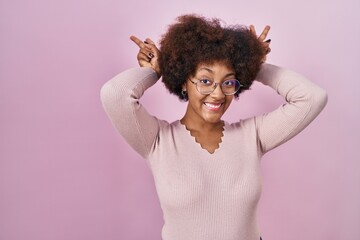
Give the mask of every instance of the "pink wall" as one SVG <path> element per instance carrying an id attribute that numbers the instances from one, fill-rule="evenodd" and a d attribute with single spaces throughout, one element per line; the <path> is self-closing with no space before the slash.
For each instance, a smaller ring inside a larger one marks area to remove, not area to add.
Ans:
<path id="1" fill-rule="evenodd" d="M 358 151 L 360 114 L 359 109 L 359 53 L 360 32 L 358 12 L 360 5 L 358 0 L 312 1 L 308 0 L 295 2 L 286 0 L 256 1 L 169 1 L 161 0 L 128 2 L 91 0 L 76 1 L 16 0 L 0 0 L 0 240 L 71 240 L 160 239 L 162 217 L 152 178 L 145 163 L 115 132 L 101 107 L 99 99 L 99 90 L 102 84 L 120 71 L 136 65 L 137 48 L 128 38 L 132 33 L 143 39 L 149 37 L 156 41 L 170 23 L 180 14 L 194 12 L 219 17 L 229 23 L 254 24 L 258 28 L 271 24 L 272 51 L 269 62 L 291 68 L 302 73 L 327 90 L 329 95 L 328 105 L 318 118 L 303 132 L 294 139 L 265 156 L 262 163 L 263 181 L 263 192 L 258 211 L 260 229 L 264 240 L 320 240 L 360 240 L 360 159 Z M 271 110 L 282 102 L 271 90 L 255 84 L 252 91 L 245 94 L 231 108 L 225 117 L 229 121 Z M 146 93 L 143 102 L 153 114 L 170 121 L 181 117 L 186 106 L 167 93 L 159 83 Z"/>

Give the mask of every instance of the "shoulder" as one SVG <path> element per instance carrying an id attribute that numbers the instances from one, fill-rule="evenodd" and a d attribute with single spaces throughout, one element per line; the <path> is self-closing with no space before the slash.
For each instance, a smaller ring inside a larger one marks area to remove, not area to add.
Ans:
<path id="1" fill-rule="evenodd" d="M 230 124 L 226 122 L 225 121 L 225 126 L 226 126 L 231 130 L 237 131 L 243 129 L 250 129 L 254 127 L 255 127 L 256 123 L 255 125 L 256 120 L 255 122 L 256 117 L 249 117 L 251 118 L 241 119 L 238 121 Z"/>
<path id="2" fill-rule="evenodd" d="M 252 139 L 256 139 L 257 135 L 256 118 L 257 117 L 250 117 L 252 118 L 242 119 L 240 120 L 231 124 L 225 123 L 225 131 L 228 136 L 235 139 L 242 138 L 249 140 Z"/>
<path id="3" fill-rule="evenodd" d="M 180 120 L 176 120 L 172 122 L 170 122 L 166 120 L 159 120 L 159 127 L 161 132 L 166 133 L 171 132 L 175 132 L 180 131 L 181 125 Z"/>

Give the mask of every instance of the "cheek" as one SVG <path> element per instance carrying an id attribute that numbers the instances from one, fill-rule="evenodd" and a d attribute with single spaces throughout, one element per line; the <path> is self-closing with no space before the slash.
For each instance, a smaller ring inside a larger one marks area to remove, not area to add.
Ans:
<path id="1" fill-rule="evenodd" d="M 227 109 L 231 104 L 233 100 L 233 96 L 229 96 L 226 100 L 226 104 L 225 109 Z"/>
<path id="2" fill-rule="evenodd" d="M 189 102 L 196 104 L 199 104 L 203 102 L 206 97 L 206 96 L 199 93 L 198 93 L 196 89 L 195 90 L 191 89 L 189 89 L 188 92 L 188 96 Z"/>

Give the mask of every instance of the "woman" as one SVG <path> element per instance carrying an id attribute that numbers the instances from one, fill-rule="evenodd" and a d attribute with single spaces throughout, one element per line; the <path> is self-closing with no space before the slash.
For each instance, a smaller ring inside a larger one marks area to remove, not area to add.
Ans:
<path id="1" fill-rule="evenodd" d="M 327 98 L 325 91 L 297 73 L 272 65 L 264 63 L 266 55 L 270 51 L 269 40 L 265 40 L 269 30 L 267 26 L 257 39 L 253 25 L 249 28 L 238 26 L 222 27 L 218 19 L 208 19 L 195 15 L 185 15 L 179 17 L 162 37 L 160 51 L 150 39 L 143 42 L 134 36 L 130 37 L 140 48 L 137 58 L 141 67 L 130 69 L 118 75 L 104 85 L 101 91 L 101 96 L 104 108 L 115 127 L 135 151 L 145 158 L 152 172 L 160 202 L 164 215 L 163 240 L 256 240 L 261 239 L 256 220 L 256 209 L 261 193 L 260 159 L 265 153 L 290 139 L 306 127 L 320 112 L 326 104 Z M 254 79 L 272 88 L 286 99 L 286 103 L 272 112 L 230 124 L 221 119 L 234 98 L 250 87 Z M 161 76 L 168 90 L 188 103 L 183 119 L 170 123 L 150 115 L 138 101 L 145 90 L 155 84 Z"/>

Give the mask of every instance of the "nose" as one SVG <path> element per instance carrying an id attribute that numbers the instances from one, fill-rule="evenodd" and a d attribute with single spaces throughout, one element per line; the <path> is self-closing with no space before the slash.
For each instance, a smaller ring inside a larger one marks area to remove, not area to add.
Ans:
<path id="1" fill-rule="evenodd" d="M 222 90 L 221 88 L 221 84 L 217 83 L 215 83 L 215 87 L 214 91 L 210 94 L 214 97 L 219 98 L 224 98 L 225 96 L 225 95 Z"/>

